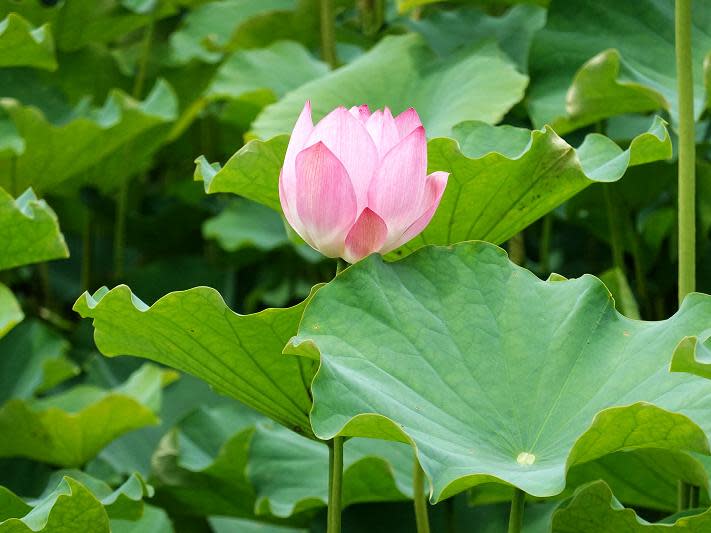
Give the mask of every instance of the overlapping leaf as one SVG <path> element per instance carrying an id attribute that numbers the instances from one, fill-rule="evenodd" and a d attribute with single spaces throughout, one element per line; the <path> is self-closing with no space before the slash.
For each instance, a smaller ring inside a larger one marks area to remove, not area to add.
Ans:
<path id="1" fill-rule="evenodd" d="M 46 24 L 36 28 L 23 18 L 15 13 L 11 13 L 0 22 L 0 67 L 26 66 L 54 70 L 57 66 L 54 50 L 54 45 L 50 28 Z"/>
<path id="2" fill-rule="evenodd" d="M 0 338 L 1 338 L 24 318 L 24 314 L 19 304 L 15 298 L 11 290 L 4 285 L 0 283 Z"/>
<path id="3" fill-rule="evenodd" d="M 69 348 L 69 343 L 60 335 L 38 320 L 28 320 L 0 341 L 0 404 L 12 398 L 28 399 L 37 393 L 45 392 L 62 382 L 78 374 L 79 368 L 65 356 Z"/>
<path id="4" fill-rule="evenodd" d="M 110 518 L 135 520 L 140 517 L 143 510 L 142 498 L 152 496 L 152 489 L 138 476 L 132 476 L 114 491 L 102 482 L 78 471 L 60 472 L 51 479 L 48 491 L 36 500 L 26 502 L 4 487 L 0 487 L 0 533 L 62 533 L 68 531 L 68 526 L 73 531 L 85 531 L 95 533 L 110 533 Z"/>
<path id="5" fill-rule="evenodd" d="M 5 437 L 0 442 L 0 457 L 25 457 L 55 465 L 70 467 L 81 466 L 91 459 L 105 446 L 115 438 L 129 431 L 158 422 L 155 412 L 159 410 L 161 388 L 174 377 L 157 367 L 146 365 L 131 376 L 125 383 L 115 389 L 108 391 L 87 385 L 79 385 L 59 394 L 40 399 L 15 399 L 7 401 L 0 409 L 0 429 Z"/>
<path id="6" fill-rule="evenodd" d="M 579 148 L 574 149 L 549 128 L 531 131 L 509 126 L 494 127 L 481 122 L 465 122 L 454 127 L 454 139 L 438 138 L 428 142 L 428 165 L 430 171 L 443 170 L 451 174 L 443 199 L 431 223 L 422 234 L 400 249 L 400 253 L 409 252 L 424 244 L 449 244 L 469 239 L 480 239 L 498 243 L 503 242 L 592 183 L 617 181 L 628 167 L 671 157 L 671 143 L 663 121 L 655 119 L 647 132 L 635 137 L 627 150 L 623 150 L 612 141 L 599 134 L 590 134 Z M 250 141 L 223 166 L 211 165 L 202 157 L 196 161 L 195 179 L 204 181 L 206 193 L 231 192 L 239 194 L 279 211 L 278 178 L 288 140 L 285 134 L 265 142 L 257 140 Z"/>
<path id="7" fill-rule="evenodd" d="M 67 257 L 68 251 L 64 238 L 61 233 L 56 215 L 44 200 L 39 200 L 32 189 L 28 189 L 16 199 L 0 188 L 0 270 L 8 269 L 16 266 Z"/>
<path id="8" fill-rule="evenodd" d="M 502 480 L 536 496 L 556 495 L 564 489 L 567 468 L 617 451 L 647 447 L 708 453 L 709 411 L 711 404 L 711 384 L 700 378 L 668 373 L 670 353 L 681 339 L 706 329 L 711 318 L 711 297 L 692 294 L 676 315 L 663 322 L 632 321 L 616 313 L 610 294 L 599 280 L 588 275 L 578 279 L 545 282 L 507 260 L 504 251 L 488 243 L 468 242 L 445 248 L 427 247 L 401 261 L 389 264 L 374 256 L 349 268 L 314 297 L 288 350 L 322 360 L 312 386 L 315 402 L 310 421 L 317 436 L 326 439 L 338 434 L 409 440 L 416 446 L 423 468 L 433 482 L 433 502 L 485 481 Z"/>
<path id="9" fill-rule="evenodd" d="M 617 2 L 613 0 L 576 3 L 565 0 L 552 0 L 546 26 L 536 37 L 531 50 L 530 69 L 532 80 L 528 104 L 531 117 L 537 128 L 548 123 L 561 134 L 618 114 L 666 109 L 671 113 L 672 121 L 676 124 L 677 110 L 674 43 L 674 4 L 663 0 L 641 0 L 637 2 Z M 704 59 L 711 51 L 711 9 L 706 2 L 694 2 L 692 19 L 695 110 L 697 119 L 706 106 L 703 71 Z"/>
<path id="10" fill-rule="evenodd" d="M 312 100 L 314 120 L 318 120 L 338 105 L 352 106 L 367 103 L 373 108 L 388 106 L 397 113 L 411 106 L 416 108 L 430 136 L 449 135 L 454 125 L 465 120 L 480 120 L 492 123 L 498 122 L 508 110 L 522 98 L 528 78 L 520 73 L 494 43 L 479 44 L 459 51 L 444 59 L 438 59 L 420 35 L 413 34 L 397 37 L 387 37 L 368 52 L 351 63 L 323 77 L 308 83 L 289 93 L 278 102 L 264 109 L 253 123 L 253 134 L 263 140 L 290 131 L 306 100 Z"/>
<path id="11" fill-rule="evenodd" d="M 299 433 L 310 436 L 311 432 L 308 416 L 312 404 L 309 387 L 315 368 L 314 362 L 281 356 L 282 347 L 296 331 L 305 303 L 286 309 L 270 309 L 251 315 L 239 315 L 231 311 L 217 291 L 203 287 L 168 294 L 149 307 L 132 294 L 127 286 L 119 286 L 110 291 L 104 287 L 92 296 L 86 293 L 77 300 L 73 308 L 84 317 L 94 319 L 95 343 L 104 355 L 135 355 L 162 363 L 194 375 L 204 380 L 221 393 L 231 396 Z"/>
<path id="12" fill-rule="evenodd" d="M 203 236 L 207 239 L 215 239 L 224 250 L 232 252 L 243 248 L 252 247 L 265 251 L 274 249 L 289 243 L 283 222 L 277 213 L 257 203 L 244 201 L 225 209 L 218 215 L 206 221 L 203 225 Z"/>
<path id="13" fill-rule="evenodd" d="M 672 522 L 668 522 L 653 524 L 637 516 L 634 510 L 624 508 L 614 496 L 608 486 L 604 482 L 600 481 L 581 488 L 570 501 L 557 510 L 553 516 L 551 532 L 556 533 L 617 533 L 621 532 L 638 533 L 702 533 L 708 531 L 711 526 L 711 510 L 698 514 L 681 517 Z"/>
<path id="14" fill-rule="evenodd" d="M 165 82 L 158 82 L 144 101 L 138 102 L 118 90 L 111 93 L 102 108 L 84 112 L 75 109 L 74 115 L 80 114 L 62 123 L 53 123 L 37 108 L 24 105 L 13 99 L 0 99 L 0 112 L 8 116 L 4 119 L 0 116 L 0 125 L 5 120 L 11 122 L 17 135 L 23 140 L 23 147 L 16 146 L 14 155 L 0 159 L 0 185 L 15 190 L 22 190 L 30 185 L 37 191 L 55 191 L 64 182 L 74 177 L 78 183 L 84 183 L 96 174 L 98 165 L 103 162 L 109 164 L 118 156 L 123 167 L 133 168 L 147 157 L 146 150 L 155 148 L 153 140 L 144 136 L 152 134 L 156 137 L 154 129 L 175 119 L 177 103 L 172 90 Z M 126 174 L 114 164 L 114 169 L 118 171 L 102 177 L 104 187 L 116 186 Z M 143 147 L 132 145 L 137 150 L 119 151 L 138 138 L 143 138 Z M 102 185 L 93 180 L 93 185 Z"/>

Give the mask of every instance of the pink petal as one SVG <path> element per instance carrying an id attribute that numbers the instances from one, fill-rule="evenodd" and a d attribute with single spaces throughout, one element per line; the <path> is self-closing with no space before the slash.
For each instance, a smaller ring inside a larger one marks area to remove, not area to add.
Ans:
<path id="1" fill-rule="evenodd" d="M 349 232 L 345 242 L 345 251 L 343 258 L 350 263 L 354 263 L 367 256 L 377 251 L 381 248 L 387 237 L 388 229 L 385 223 L 380 216 L 367 207 L 362 213 Z"/>
<path id="2" fill-rule="evenodd" d="M 307 139 L 313 129 L 311 114 L 311 106 L 310 101 L 306 101 L 303 109 L 294 126 L 288 145 L 280 178 L 280 188 L 283 188 L 283 196 L 280 191 L 280 197 L 287 199 L 292 207 L 295 206 L 296 185 L 295 162 L 297 155 L 304 147 Z M 282 200 L 282 207 L 286 215 L 287 211 Z"/>
<path id="3" fill-rule="evenodd" d="M 400 140 L 400 138 L 395 121 L 389 109 L 386 107 L 384 111 L 377 110 L 371 115 L 366 124 L 366 128 L 374 142 L 378 150 L 379 155 L 382 159 Z"/>
<path id="4" fill-rule="evenodd" d="M 420 119 L 415 109 L 411 107 L 397 116 L 395 122 L 401 139 L 404 138 L 416 128 L 422 126 Z"/>
<path id="5" fill-rule="evenodd" d="M 327 115 L 316 125 L 307 141 L 306 146 L 310 146 L 318 142 L 323 142 L 328 148 L 344 166 L 351 181 L 356 196 L 358 213 L 367 206 L 368 187 L 374 173 L 378 160 L 377 150 L 364 125 L 343 107 L 339 107 Z"/>
<path id="6" fill-rule="evenodd" d="M 296 210 L 296 201 L 295 190 L 290 201 L 286 193 L 284 184 L 285 183 L 283 170 L 280 174 L 279 183 L 279 194 L 282 210 L 289 224 L 304 241 L 310 242 L 311 240 L 306 229 L 300 219 Z"/>
<path id="7" fill-rule="evenodd" d="M 354 117 L 359 119 L 362 123 L 366 123 L 371 114 L 369 108 L 368 104 L 364 104 L 359 106 L 354 106 L 349 109 L 349 111 Z"/>
<path id="8" fill-rule="evenodd" d="M 427 164 L 427 147 L 425 137 L 424 128 L 419 127 L 389 151 L 382 160 L 370 185 L 368 193 L 368 206 L 382 217 L 386 222 L 389 229 L 399 235 L 417 216 L 425 187 Z"/>
<path id="9" fill-rule="evenodd" d="M 380 253 L 385 254 L 397 248 L 411 240 L 424 230 L 431 220 L 439 205 L 448 181 L 449 173 L 438 171 L 427 176 L 425 192 L 421 206 L 421 214 L 404 232 L 400 237 L 387 244 Z"/>
<path id="10" fill-rule="evenodd" d="M 296 174 L 297 180 L 296 209 L 299 219 L 308 232 L 309 244 L 328 257 L 337 257 L 342 254 L 346 235 L 355 221 L 356 213 L 356 198 L 347 171 L 338 159 L 321 141 L 297 154 L 296 162 Z"/>

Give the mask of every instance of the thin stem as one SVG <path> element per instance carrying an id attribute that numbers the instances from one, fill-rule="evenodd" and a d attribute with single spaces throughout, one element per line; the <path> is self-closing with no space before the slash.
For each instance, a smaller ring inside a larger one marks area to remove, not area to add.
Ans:
<path id="1" fill-rule="evenodd" d="M 508 253 L 511 261 L 518 265 L 524 265 L 526 258 L 525 242 L 523 230 L 510 238 L 508 242 Z"/>
<path id="2" fill-rule="evenodd" d="M 690 495 L 689 484 L 682 480 L 678 480 L 677 503 L 677 510 L 681 511 L 685 510 L 689 508 L 689 497 Z"/>
<path id="3" fill-rule="evenodd" d="M 687 294 L 695 290 L 695 142 L 693 98 L 692 44 L 691 40 L 692 24 L 692 0 L 676 0 L 675 27 L 675 40 L 677 71 L 679 118 L 678 132 L 679 136 L 678 157 L 678 229 L 679 250 L 678 297 L 680 303 Z"/>
<path id="4" fill-rule="evenodd" d="M 689 508 L 694 509 L 699 507 L 700 491 L 700 487 L 694 485 L 690 485 L 689 496 Z"/>
<path id="5" fill-rule="evenodd" d="M 336 436 L 328 443 L 329 449 L 329 494 L 327 518 L 327 533 L 340 533 L 341 529 L 341 510 L 342 488 L 343 462 L 343 437 Z"/>
<path id="6" fill-rule="evenodd" d="M 518 488 L 514 488 L 514 493 L 511 505 L 508 528 L 508 533 L 519 533 L 522 531 L 525 502 L 525 492 Z"/>
<path id="7" fill-rule="evenodd" d="M 335 13 L 333 0 L 320 0 L 320 20 L 321 42 L 321 51 L 323 59 L 333 69 L 337 68 L 338 62 L 336 51 L 335 30 Z"/>
<path id="8" fill-rule="evenodd" d="M 92 250 L 92 216 L 91 209 L 87 206 L 82 228 L 82 257 L 80 277 L 80 287 L 82 291 L 90 290 L 91 286 Z"/>
<path id="9" fill-rule="evenodd" d="M 678 250 L 679 265 L 678 276 L 678 300 L 680 305 L 686 295 L 695 290 L 695 141 L 693 99 L 692 30 L 692 0 L 676 0 L 675 9 L 675 42 L 679 116 L 678 133 Z M 687 509 L 689 502 L 689 485 L 680 480 L 678 501 L 680 510 Z"/>
<path id="10" fill-rule="evenodd" d="M 550 253 L 553 219 L 553 213 L 548 213 L 543 220 L 540 242 L 540 251 L 539 255 L 540 271 L 544 274 L 550 272 Z"/>
<path id="11" fill-rule="evenodd" d="M 125 235 L 127 211 L 129 179 L 125 179 L 121 184 L 118 193 L 116 202 L 117 204 L 114 231 L 114 248 L 113 252 L 114 264 L 114 276 L 119 279 L 123 277 L 125 258 Z M 141 57 L 140 57 L 132 91 L 133 98 L 140 99 L 145 81 L 147 68 L 155 25 L 155 20 L 153 16 L 145 29 L 143 37 Z"/>
<path id="12" fill-rule="evenodd" d="M 384 21 L 385 5 L 385 0 L 358 0 L 358 5 L 360 12 L 361 25 L 363 33 L 367 36 L 373 36 L 379 31 L 382 26 Z"/>
<path id="13" fill-rule="evenodd" d="M 429 533 L 430 529 L 428 511 L 428 507 L 424 488 L 425 484 L 425 478 L 423 470 L 416 456 L 414 458 L 413 492 L 414 506 L 416 521 L 417 533 Z"/>

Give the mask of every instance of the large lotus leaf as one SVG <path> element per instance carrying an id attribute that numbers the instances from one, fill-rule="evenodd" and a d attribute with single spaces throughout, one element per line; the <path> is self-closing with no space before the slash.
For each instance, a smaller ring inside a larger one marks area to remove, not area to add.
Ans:
<path id="1" fill-rule="evenodd" d="M 24 314 L 19 304 L 15 298 L 11 290 L 4 285 L 0 283 L 0 338 L 1 338 L 16 325 L 24 319 Z"/>
<path id="2" fill-rule="evenodd" d="M 150 13 L 140 9 L 139 4 L 145 3 L 140 0 L 133 2 L 122 0 L 105 0 L 97 2 L 82 0 L 78 1 L 50 2 L 31 0 L 0 0 L 0 18 L 11 12 L 17 13 L 36 25 L 51 23 L 55 36 L 57 47 L 64 51 L 73 51 L 92 43 L 109 43 L 153 21 L 176 13 L 181 0 L 170 0 L 158 2 L 157 9 Z"/>
<path id="3" fill-rule="evenodd" d="M 218 215 L 205 221 L 202 228 L 204 238 L 216 240 L 222 249 L 231 252 L 250 247 L 264 251 L 268 251 L 288 244 L 289 242 L 284 225 L 279 215 L 272 210 L 254 202 L 242 201 L 226 208 Z"/>
<path id="4" fill-rule="evenodd" d="M 285 517 L 313 508 L 326 506 L 328 494 L 328 448 L 326 444 L 307 439 L 275 424 L 260 424 L 255 431 L 250 448 L 248 475 L 257 495 L 257 513 Z M 413 452 L 406 444 L 367 439 L 350 439 L 344 445 L 343 507 L 362 502 L 395 501 L 412 497 Z"/>
<path id="5" fill-rule="evenodd" d="M 567 468 L 615 452 L 643 447 L 708 452 L 708 440 L 703 430 L 710 431 L 711 384 L 700 378 L 668 373 L 670 353 L 681 338 L 704 330 L 711 319 L 711 297 L 695 294 L 686 299 L 680 311 L 668 320 L 657 322 L 634 321 L 619 314 L 606 287 L 590 274 L 572 280 L 542 281 L 530 272 L 511 263 L 502 249 L 484 242 L 469 242 L 447 247 L 426 247 L 398 263 L 386 263 L 375 255 L 347 269 L 313 298 L 288 349 L 322 361 L 312 386 L 315 402 L 310 419 L 316 436 L 326 440 L 338 434 L 408 440 L 416 446 L 421 464 L 433 483 L 433 502 L 480 483 L 501 480 L 537 496 L 552 496 L 564 490 Z"/>
<path id="6" fill-rule="evenodd" d="M 438 138 L 428 142 L 428 165 L 430 171 L 443 170 L 451 174 L 444 196 L 432 221 L 423 233 L 402 248 L 401 252 L 412 250 L 424 244 L 449 244 L 469 239 L 482 239 L 500 244 L 592 183 L 617 181 L 630 166 L 671 157 L 671 142 L 662 119 L 655 119 L 647 132 L 636 137 L 625 151 L 608 138 L 598 134 L 588 135 L 581 146 L 574 149 L 549 128 L 531 131 L 510 126 L 494 127 L 482 122 L 464 122 L 454 127 L 454 139 Z M 196 162 L 195 179 L 204 181 L 206 193 L 232 192 L 251 199 L 279 211 L 278 179 L 288 140 L 286 134 L 266 141 L 252 140 L 227 161 L 224 167 L 210 163 L 202 156 Z"/>
<path id="7" fill-rule="evenodd" d="M 403 247 L 403 251 L 412 250 L 424 244 L 449 244 L 471 239 L 479 239 L 497 243 L 503 242 L 589 185 L 596 182 L 613 182 L 622 177 L 628 167 L 671 157 L 671 141 L 662 119 L 655 119 L 649 130 L 633 139 L 628 149 L 623 150 L 611 140 L 599 134 L 590 134 L 576 150 L 549 128 L 531 131 L 507 126 L 494 127 L 480 122 L 469 122 L 455 126 L 454 139 L 433 139 L 428 145 L 428 166 L 430 170 L 443 170 L 451 173 L 447 188 L 433 219 L 424 232 Z"/>
<path id="8" fill-rule="evenodd" d="M 460 50 L 444 59 L 438 59 L 420 35 L 412 35 L 386 37 L 368 52 L 349 64 L 325 76 L 310 82 L 289 93 L 278 102 L 265 108 L 253 123 L 253 134 L 263 139 L 290 132 L 306 100 L 311 100 L 314 120 L 318 120 L 338 105 L 352 106 L 367 103 L 373 108 L 388 106 L 397 113 L 411 106 L 416 108 L 430 137 L 450 134 L 454 125 L 465 120 L 480 120 L 492 123 L 498 122 L 508 110 L 522 98 L 528 78 L 520 73 L 494 43 L 489 42 Z"/>
<path id="9" fill-rule="evenodd" d="M 535 5 L 526 4 L 514 6 L 500 17 L 489 16 L 480 9 L 464 7 L 456 10 L 434 10 L 422 18 L 416 19 L 408 17 L 403 19 L 403 23 L 409 28 L 422 34 L 432 48 L 441 56 L 446 56 L 462 46 L 478 40 L 493 38 L 498 42 L 501 49 L 511 57 L 522 72 L 526 72 L 530 47 L 534 34 L 545 25 L 545 9 Z"/>
<path id="10" fill-rule="evenodd" d="M 535 125 L 551 124 L 560 134 L 617 114 L 664 109 L 669 110 L 674 124 L 678 113 L 674 43 L 674 3 L 663 0 L 641 0 L 634 2 L 618 2 L 611 0 L 578 3 L 565 0 L 553 0 L 549 9 L 546 27 L 536 35 L 531 51 L 530 70 L 533 82 L 529 94 L 529 111 Z M 707 30 L 711 23 L 711 10 L 707 2 L 694 2 L 692 19 L 695 113 L 698 119 L 706 104 L 702 67 L 705 56 L 711 52 L 711 37 Z"/>
<path id="11" fill-rule="evenodd" d="M 0 188 L 0 241 L 3 245 L 0 249 L 0 270 L 6 269 L 22 265 L 60 258 L 68 257 L 69 253 L 54 212 L 44 200 L 38 200 L 32 188 L 28 189 L 16 199 Z"/>
<path id="12" fill-rule="evenodd" d="M 0 533 L 64 533 L 70 531 L 83 531 L 95 533 L 110 533 L 109 518 L 134 519 L 139 518 L 143 510 L 142 498 L 151 496 L 152 492 L 139 476 L 132 476 L 116 490 L 112 490 L 104 483 L 78 471 L 72 471 L 53 477 L 47 491 L 40 498 L 26 502 L 3 487 L 0 488 Z"/>
<path id="13" fill-rule="evenodd" d="M 110 291 L 104 287 L 92 295 L 86 293 L 77 300 L 73 308 L 84 317 L 94 318 L 96 346 L 106 355 L 135 355 L 165 364 L 203 379 L 218 391 L 240 401 L 299 433 L 311 436 L 308 416 L 312 403 L 309 388 L 315 369 L 314 362 L 282 357 L 281 350 L 296 330 L 306 302 L 287 309 L 270 309 L 251 315 L 240 315 L 231 311 L 217 291 L 203 287 L 168 294 L 149 307 L 132 294 L 127 286 L 118 286 Z"/>
<path id="14" fill-rule="evenodd" d="M 269 91 L 272 101 L 308 82 L 324 75 L 330 71 L 326 64 L 314 58 L 305 47 L 295 42 L 279 41 L 265 48 L 250 50 L 240 50 L 229 56 L 221 65 L 206 92 L 206 96 L 211 99 L 239 98 L 248 94 L 264 90 Z"/>
<path id="15" fill-rule="evenodd" d="M 87 385 L 79 385 L 57 395 L 31 400 L 14 399 L 7 402 L 0 408 L 0 430 L 4 436 L 0 443 L 0 457 L 24 457 L 51 464 L 69 467 L 81 466 L 98 454 L 101 449 L 114 439 L 127 432 L 158 422 L 156 414 L 160 407 L 161 388 L 174 377 L 153 365 L 144 365 L 123 384 L 110 391 Z"/>
<path id="16" fill-rule="evenodd" d="M 250 520 L 220 516 L 209 517 L 208 521 L 214 533 L 309 533 L 309 529 L 275 525 Z"/>
<path id="17" fill-rule="evenodd" d="M 70 344 L 60 335 L 38 320 L 27 320 L 0 341 L 0 404 L 12 398 L 29 399 L 36 393 L 41 393 L 78 374 L 79 369 L 66 355 Z"/>
<path id="18" fill-rule="evenodd" d="M 174 533 L 174 529 L 170 519 L 165 511 L 161 508 L 148 505 L 145 505 L 143 514 L 138 520 L 118 519 L 111 519 L 110 524 L 112 533 Z"/>
<path id="19" fill-rule="evenodd" d="M 179 509 L 181 514 L 202 516 L 211 514 L 244 517 L 254 517 L 255 493 L 246 476 L 246 468 L 249 446 L 256 422 L 265 419 L 250 409 L 235 402 L 225 405 L 199 409 L 182 420 L 175 429 L 164 437 L 152 461 L 157 496 L 164 506 Z"/>
<path id="20" fill-rule="evenodd" d="M 35 28 L 22 17 L 14 13 L 11 13 L 0 22 L 0 67 L 27 66 L 52 70 L 56 69 L 57 64 L 54 52 L 54 44 L 49 26 L 45 25 Z"/>
<path id="21" fill-rule="evenodd" d="M 120 150 L 142 135 L 150 135 L 151 130 L 172 121 L 176 115 L 177 102 L 172 90 L 165 82 L 158 82 L 144 101 L 138 102 L 120 91 L 112 91 L 102 108 L 83 112 L 75 111 L 79 115 L 62 123 L 53 123 L 38 109 L 32 106 L 26 106 L 13 99 L 0 99 L 0 113 L 6 113 L 24 141 L 24 151 L 17 156 L 0 159 L 0 185 L 18 190 L 31 186 L 39 191 L 55 190 L 66 180 L 74 178 L 82 182 L 87 179 L 87 174 L 104 160 L 117 153 L 124 157 L 123 166 L 127 155 Z"/>
<path id="22" fill-rule="evenodd" d="M 239 31 L 239 27 L 251 18 L 273 11 L 291 9 L 296 5 L 295 0 L 264 0 L 257 2 L 250 0 L 219 0 L 202 5 L 191 11 L 184 19 L 181 28 L 171 35 L 170 42 L 171 47 L 170 56 L 170 61 L 175 64 L 183 64 L 195 59 L 210 63 L 214 63 L 220 60 L 232 36 Z"/>
<path id="23" fill-rule="evenodd" d="M 552 533 L 680 533 L 703 533 L 709 531 L 711 527 L 711 510 L 696 515 L 684 516 L 671 523 L 661 523 L 653 524 L 641 518 L 631 509 L 624 508 L 614 496 L 609 487 L 602 480 L 590 484 L 578 490 L 570 502 L 566 503 L 554 513 L 552 523 Z"/>
<path id="24" fill-rule="evenodd" d="M 481 6 L 498 6 L 513 5 L 521 3 L 533 4 L 541 6 L 547 6 L 551 0 L 453 0 L 455 3 L 470 4 Z M 446 1 L 447 0 L 397 0 L 397 7 L 402 12 L 415 8 Z"/>

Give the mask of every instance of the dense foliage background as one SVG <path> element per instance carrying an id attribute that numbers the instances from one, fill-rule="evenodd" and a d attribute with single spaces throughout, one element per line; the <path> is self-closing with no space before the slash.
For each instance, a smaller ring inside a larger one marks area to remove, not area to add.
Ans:
<path id="1" fill-rule="evenodd" d="M 148 306 L 170 292 L 204 285 L 218 290 L 229 307 L 242 314 L 299 304 L 315 284 L 331 280 L 336 265 L 296 240 L 280 219 L 276 180 L 290 130 L 305 100 L 311 99 L 317 119 L 338 104 L 417 108 L 428 132 L 430 168 L 453 173 L 440 212 L 424 235 L 392 255 L 405 255 L 421 245 L 481 239 L 506 246 L 512 259 L 545 279 L 554 272 L 569 278 L 594 273 L 608 285 L 623 315 L 658 321 L 676 312 L 676 96 L 672 1 L 496 0 L 335 0 L 335 57 L 322 53 L 319 0 L 0 0 L 0 531 L 55 530 L 67 516 L 76 516 L 76 531 L 157 532 L 322 531 L 325 513 L 327 449 L 212 390 L 197 378 L 129 357 L 106 358 L 96 351 L 91 323 L 71 309 L 80 294 L 125 283 Z M 653 522 L 675 512 L 678 475 L 701 488 L 701 505 L 708 503 L 708 459 L 676 452 L 671 459 L 652 450 L 632 455 L 613 454 L 570 472 L 566 492 L 532 509 L 526 531 L 548 531 L 551 512 L 582 483 L 604 479 L 622 502 Z M 413 531 L 411 453 L 408 447 L 354 444 L 346 465 L 344 532 Z M 694 13 L 695 112 L 697 120 L 698 226 L 698 291 L 711 292 L 711 170 L 708 105 L 711 4 L 698 1 Z M 430 508 L 434 531 L 505 531 L 510 490 L 493 484 L 476 487 Z"/>

